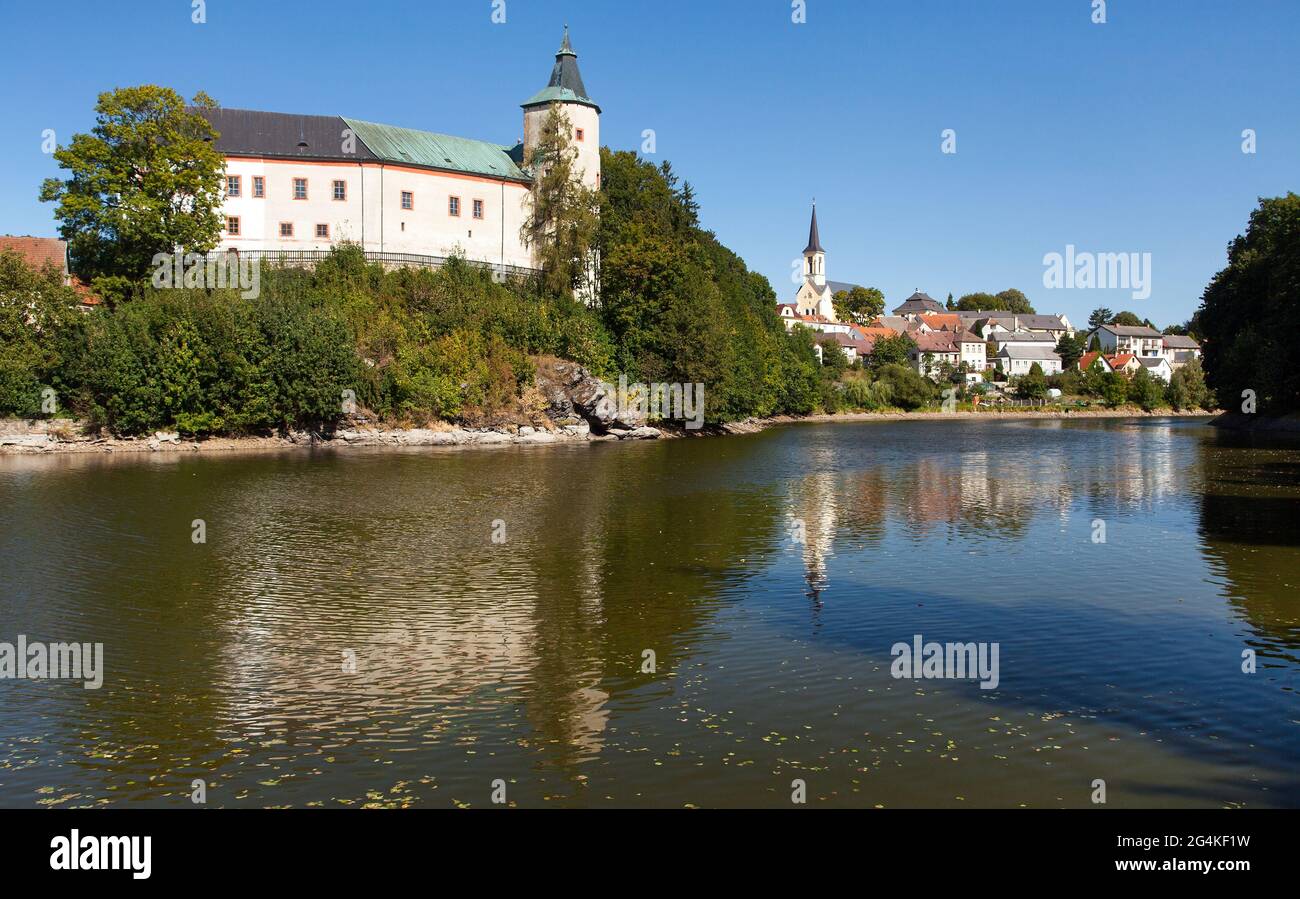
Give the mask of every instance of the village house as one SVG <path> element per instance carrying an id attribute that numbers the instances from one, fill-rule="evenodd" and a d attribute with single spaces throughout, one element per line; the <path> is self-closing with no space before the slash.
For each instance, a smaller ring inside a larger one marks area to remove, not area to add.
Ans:
<path id="1" fill-rule="evenodd" d="M 1101 372 L 1108 373 L 1115 371 L 1113 367 L 1107 358 L 1102 354 L 1098 352 L 1090 352 L 1082 355 L 1076 364 L 1079 371 L 1085 372 L 1092 368 L 1094 363 L 1098 365 Z"/>
<path id="2" fill-rule="evenodd" d="M 1199 343 L 1189 336 L 1173 335 L 1165 335 L 1163 339 L 1162 354 L 1169 362 L 1171 367 L 1175 371 L 1191 361 L 1201 359 L 1202 355 Z"/>
<path id="3" fill-rule="evenodd" d="M 506 272 L 534 270 L 534 257 L 519 235 L 527 214 L 533 175 L 526 162 L 555 103 L 568 115 L 577 169 L 584 184 L 596 190 L 600 184 L 600 107 L 591 99 L 583 83 L 566 28 L 548 85 L 522 103 L 522 139 L 510 145 L 338 116 L 267 112 L 228 108 L 198 109 L 220 134 L 215 144 L 225 157 L 225 196 L 220 250 L 266 258 L 309 260 L 321 256 L 343 241 L 358 245 L 373 259 L 392 264 L 437 265 L 455 253 Z"/>
<path id="4" fill-rule="evenodd" d="M 1106 360 L 1111 367 L 1111 370 L 1126 377 L 1131 377 L 1134 373 L 1142 367 L 1136 355 L 1129 353 L 1110 355 L 1106 357 Z"/>
<path id="5" fill-rule="evenodd" d="M 1141 357 L 1162 355 L 1164 343 L 1164 336 L 1153 328 L 1142 326 L 1112 325 L 1101 325 L 1088 335 L 1086 345 L 1091 348 L 1093 339 L 1097 339 L 1100 350 L 1107 355 L 1122 354 L 1126 353 Z"/>
<path id="6" fill-rule="evenodd" d="M 1075 330 L 1065 314 L 1026 314 L 1001 311 L 963 311 L 958 313 L 961 319 L 962 326 L 988 339 L 992 333 L 1000 331 L 1037 333 L 1050 336 L 1054 347 L 1062 335 L 1074 336 Z"/>
<path id="7" fill-rule="evenodd" d="M 1146 369 L 1151 376 L 1165 383 L 1170 383 L 1173 369 L 1168 360 L 1163 356 L 1141 356 L 1136 358 L 1142 368 Z"/>
<path id="8" fill-rule="evenodd" d="M 1035 363 L 1039 365 L 1044 375 L 1059 374 L 1063 369 L 1061 357 L 1050 348 L 1039 345 L 1011 342 L 1003 345 L 995 358 L 1006 377 L 1022 376 L 1029 373 Z"/>
<path id="9" fill-rule="evenodd" d="M 1026 346 L 1042 347 L 1053 350 L 1056 346 L 1056 342 L 1048 333 L 1023 331 L 999 331 L 995 330 L 988 335 L 988 341 L 995 345 L 995 352 L 1000 353 L 1004 346 L 1011 344 Z"/>

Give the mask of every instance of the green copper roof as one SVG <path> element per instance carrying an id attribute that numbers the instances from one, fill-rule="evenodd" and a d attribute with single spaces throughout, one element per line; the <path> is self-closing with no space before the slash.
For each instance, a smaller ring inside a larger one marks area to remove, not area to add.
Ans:
<path id="1" fill-rule="evenodd" d="M 344 117 L 346 124 L 376 156 L 385 161 L 527 182 L 531 179 L 519 167 L 510 154 L 515 148 L 481 141 L 413 129 L 373 123 Z"/>

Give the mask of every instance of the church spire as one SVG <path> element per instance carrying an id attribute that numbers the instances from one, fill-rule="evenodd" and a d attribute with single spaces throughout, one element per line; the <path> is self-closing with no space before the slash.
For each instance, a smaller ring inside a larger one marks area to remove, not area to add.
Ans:
<path id="1" fill-rule="evenodd" d="M 815 201 L 814 199 L 812 210 L 812 214 L 808 244 L 804 251 L 805 255 L 813 253 L 824 253 L 825 251 L 820 244 Z"/>

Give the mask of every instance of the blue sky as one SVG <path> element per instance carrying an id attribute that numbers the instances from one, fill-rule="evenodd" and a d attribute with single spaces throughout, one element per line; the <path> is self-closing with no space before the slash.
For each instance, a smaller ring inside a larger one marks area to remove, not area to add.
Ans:
<path id="1" fill-rule="evenodd" d="M 704 224 L 790 299 L 790 265 L 805 245 L 810 199 L 816 196 L 829 277 L 881 287 L 891 307 L 917 287 L 937 297 L 1018 286 L 1041 311 L 1066 312 L 1078 323 L 1097 305 L 1130 309 L 1161 324 L 1187 319 L 1258 198 L 1300 189 L 1300 4 L 1292 0 L 1109 0 L 1106 25 L 1091 24 L 1091 0 L 908 0 L 807 0 L 807 23 L 793 24 L 790 0 L 660 0 L 656 2 L 505 0 L 506 24 L 492 24 L 493 0 L 372 0 L 365 4 L 317 0 L 208 0 L 204 26 L 191 23 L 191 0 L 133 0 L 118 2 L 6 3 L 6 52 L 0 59 L 5 111 L 0 127 L 0 233 L 54 235 L 51 208 L 35 201 L 39 182 L 59 170 L 40 147 L 42 130 L 54 128 L 61 142 L 92 125 L 95 94 L 110 87 L 154 82 L 191 94 L 203 88 L 225 106 L 342 115 L 509 143 L 522 133 L 519 103 L 545 84 L 564 22 L 569 22 L 587 88 L 603 108 L 602 141 L 615 149 L 640 149 L 643 129 L 655 130 L 658 160 L 668 159 L 698 190 Z M 1042 257 L 1069 244 L 1081 251 L 1152 253 L 1151 297 L 1136 301 L 1127 290 L 1047 290 Z M 1257 132 L 1258 153 L 1241 153 L 1242 130 Z M 957 153 L 941 153 L 941 131 L 956 131 Z"/>

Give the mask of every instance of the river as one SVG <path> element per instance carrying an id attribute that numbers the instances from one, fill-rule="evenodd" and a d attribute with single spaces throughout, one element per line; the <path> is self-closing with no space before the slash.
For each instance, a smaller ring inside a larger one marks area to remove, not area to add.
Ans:
<path id="1" fill-rule="evenodd" d="M 731 438 L 500 448 L 301 450 L 256 454 L 0 457 L 0 640 L 103 643 L 102 687 L 66 680 L 0 680 L 0 806 L 191 805 L 201 785 L 207 806 L 488 806 L 494 797 L 518 806 L 789 807 L 800 790 L 810 807 L 1089 807 L 1104 789 L 1108 807 L 1300 806 L 1300 525 L 1300 445 L 1220 433 L 1200 419 L 901 421 L 791 425 Z M 998 645 L 997 687 L 984 690 L 976 678 L 895 678 L 892 647 L 922 640 Z"/>

